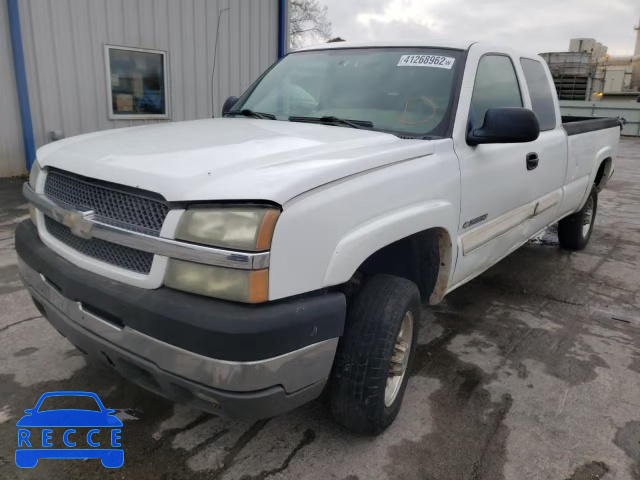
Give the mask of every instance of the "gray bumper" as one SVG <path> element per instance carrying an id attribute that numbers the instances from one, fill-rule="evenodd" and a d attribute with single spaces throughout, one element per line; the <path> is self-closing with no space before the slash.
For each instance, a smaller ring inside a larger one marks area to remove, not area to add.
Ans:
<path id="1" fill-rule="evenodd" d="M 81 351 L 111 366 L 128 379 L 152 391 L 168 398 L 215 414 L 246 418 L 266 418 L 291 410 L 319 396 L 325 386 L 334 360 L 338 339 L 329 339 L 274 358 L 248 362 L 233 362 L 206 357 L 157 340 L 126 326 L 121 328 L 83 309 L 82 304 L 64 297 L 42 276 L 23 261 L 19 261 L 21 275 L 29 291 L 45 312 L 50 323 Z"/>

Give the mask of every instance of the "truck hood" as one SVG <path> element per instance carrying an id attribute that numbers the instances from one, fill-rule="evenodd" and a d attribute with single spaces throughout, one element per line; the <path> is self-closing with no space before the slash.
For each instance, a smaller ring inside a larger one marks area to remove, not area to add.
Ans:
<path id="1" fill-rule="evenodd" d="M 97 132 L 70 138 L 49 144 L 39 149 L 37 156 L 42 167 L 54 167 L 89 177 L 157 192 L 170 201 L 225 200 L 267 200 L 282 204 L 301 193 L 342 178 L 409 159 L 432 154 L 435 150 L 435 142 L 420 140 L 404 140 L 390 134 L 333 126 L 242 118 L 223 118 L 156 124 Z"/>

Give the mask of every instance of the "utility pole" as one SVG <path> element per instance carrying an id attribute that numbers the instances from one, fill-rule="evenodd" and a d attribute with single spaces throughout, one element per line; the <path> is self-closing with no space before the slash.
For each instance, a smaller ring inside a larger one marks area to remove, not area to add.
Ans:
<path id="1" fill-rule="evenodd" d="M 635 28 L 636 34 L 636 42 L 634 51 L 634 55 L 632 59 L 632 74 L 630 88 L 640 90 L 640 18 L 638 24 Z"/>
<path id="2" fill-rule="evenodd" d="M 634 52 L 634 56 L 640 56 L 640 18 L 638 24 L 634 29 L 636 30 L 637 34 L 636 43 Z"/>

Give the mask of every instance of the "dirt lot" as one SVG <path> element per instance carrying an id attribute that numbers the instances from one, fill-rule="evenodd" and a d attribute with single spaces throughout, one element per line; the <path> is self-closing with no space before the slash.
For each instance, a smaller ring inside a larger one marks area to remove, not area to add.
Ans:
<path id="1" fill-rule="evenodd" d="M 469 284 L 455 291 L 438 307 L 425 310 L 417 360 L 399 419 L 385 434 L 375 439 L 350 435 L 332 423 L 320 401 L 281 417 L 253 423 L 216 418 L 169 402 L 124 381 L 110 370 L 89 363 L 36 312 L 19 280 L 13 243 L 13 229 L 28 213 L 19 193 L 22 180 L 0 181 L 0 478 L 92 478 L 338 479 L 551 479 L 555 480 L 640 479 L 640 140 L 624 139 L 621 145 L 615 176 L 600 198 L 596 227 L 590 245 L 580 254 L 559 250 L 552 232 L 524 247 Z M 15 422 L 44 392 L 59 390 L 92 390 L 123 419 L 124 468 L 106 471 L 97 460 L 78 461 L 42 460 L 34 470 L 18 470 L 13 461 L 17 435 Z"/>

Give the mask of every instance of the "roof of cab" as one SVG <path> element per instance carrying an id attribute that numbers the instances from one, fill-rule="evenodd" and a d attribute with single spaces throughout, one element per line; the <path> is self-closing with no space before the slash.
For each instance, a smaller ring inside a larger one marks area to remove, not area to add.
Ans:
<path id="1" fill-rule="evenodd" d="M 466 40 L 454 39 L 430 38 L 407 39 L 383 41 L 353 42 L 336 42 L 320 44 L 301 48 L 294 52 L 316 50 L 354 48 L 395 47 L 424 47 L 445 48 L 462 50 L 466 50 L 475 42 Z"/>

